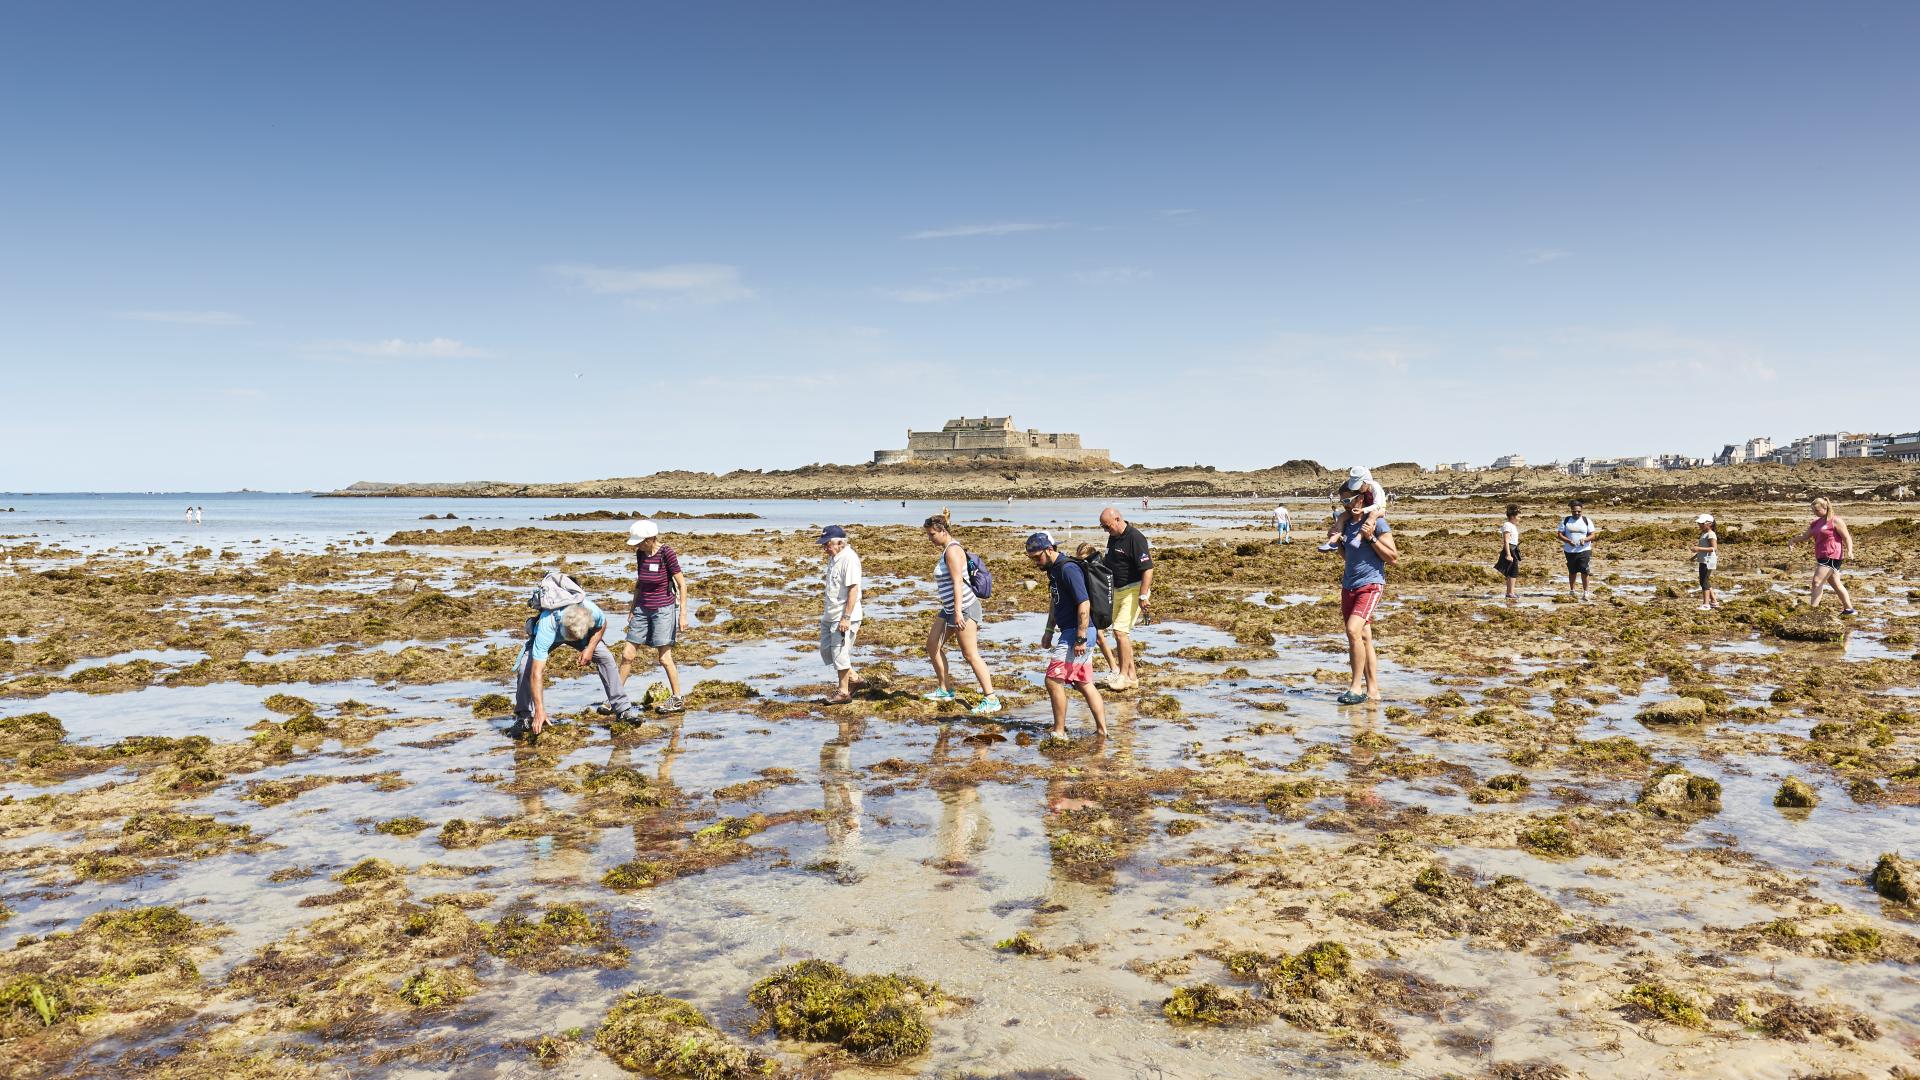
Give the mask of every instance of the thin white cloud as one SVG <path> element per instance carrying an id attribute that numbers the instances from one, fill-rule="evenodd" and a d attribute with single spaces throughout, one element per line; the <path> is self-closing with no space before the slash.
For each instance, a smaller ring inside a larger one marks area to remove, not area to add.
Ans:
<path id="1" fill-rule="evenodd" d="M 202 326 L 235 326 L 250 325 L 250 320 L 235 313 L 211 310 L 200 311 L 192 310 L 137 310 L 117 313 L 116 318 L 127 320 Z"/>
<path id="2" fill-rule="evenodd" d="M 429 340 L 412 341 L 396 338 L 373 342 L 336 342 L 337 347 L 358 355 L 374 357 L 403 358 L 484 358 L 492 354 L 454 339 L 438 337 Z"/>
<path id="3" fill-rule="evenodd" d="M 877 292 L 886 298 L 905 303 L 933 303 L 950 301 L 971 296 L 1008 292 L 1027 287 L 1032 283 L 1029 279 L 1013 277 L 978 277 L 966 279 L 938 281 L 930 285 L 900 289 L 882 289 Z"/>
<path id="4" fill-rule="evenodd" d="M 580 264 L 564 264 L 545 267 L 545 272 L 568 281 L 593 294 L 625 297 L 636 306 L 654 307 L 668 301 L 704 304 L 714 304 L 754 298 L 755 291 L 743 283 L 740 268 L 734 265 L 713 263 L 685 263 L 638 269 Z"/>
<path id="5" fill-rule="evenodd" d="M 1153 275 L 1151 271 L 1134 266 L 1114 266 L 1077 271 L 1072 274 L 1073 279 L 1083 284 L 1096 285 L 1110 285 L 1131 283 L 1150 279 Z"/>
<path id="6" fill-rule="evenodd" d="M 925 240 L 980 236 L 996 236 L 1030 232 L 1063 230 L 1070 227 L 1067 222 L 1003 222 L 986 224 L 971 224 L 924 230 L 904 235 L 903 240 Z"/>
<path id="7" fill-rule="evenodd" d="M 1524 262 L 1529 265 L 1538 265 L 1557 261 L 1572 257 L 1572 252 L 1558 249 L 1535 249 L 1524 254 Z"/>

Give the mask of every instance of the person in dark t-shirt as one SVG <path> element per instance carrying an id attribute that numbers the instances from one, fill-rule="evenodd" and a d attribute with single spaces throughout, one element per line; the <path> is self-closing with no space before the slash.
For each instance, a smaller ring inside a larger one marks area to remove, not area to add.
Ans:
<path id="1" fill-rule="evenodd" d="M 1118 666 L 1108 686 L 1110 690 L 1132 689 L 1138 685 L 1131 637 L 1135 625 L 1142 620 L 1150 602 L 1153 568 L 1148 541 L 1136 526 L 1126 522 L 1117 507 L 1108 507 L 1100 513 L 1099 524 L 1109 535 L 1106 562 L 1113 575 L 1114 592 L 1112 629 L 1118 655 Z"/>

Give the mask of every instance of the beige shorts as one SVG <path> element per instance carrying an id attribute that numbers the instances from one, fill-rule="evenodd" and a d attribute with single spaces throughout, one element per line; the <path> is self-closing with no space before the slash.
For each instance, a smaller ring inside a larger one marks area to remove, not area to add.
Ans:
<path id="1" fill-rule="evenodd" d="M 838 621 L 823 620 L 820 626 L 819 653 L 822 662 L 836 671 L 846 671 L 852 668 L 851 655 L 860 626 L 858 621 L 850 622 L 848 631 L 842 635 L 838 630 Z"/>
<path id="2" fill-rule="evenodd" d="M 1136 583 L 1115 591 L 1113 605 L 1113 617 L 1111 629 L 1117 633 L 1129 635 L 1141 617 L 1140 585 Z"/>

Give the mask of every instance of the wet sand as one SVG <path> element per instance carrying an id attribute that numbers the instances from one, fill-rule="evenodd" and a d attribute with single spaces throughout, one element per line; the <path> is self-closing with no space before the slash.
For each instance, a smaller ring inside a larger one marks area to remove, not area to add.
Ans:
<path id="1" fill-rule="evenodd" d="M 1920 835 L 1920 535 L 1891 506 L 1851 513 L 1861 548 L 1849 578 L 1862 614 L 1841 627 L 1794 610 L 1812 559 L 1782 546 L 1802 512 L 1788 503 L 1721 505 L 1723 611 L 1694 610 L 1687 508 L 1604 507 L 1593 602 L 1564 601 L 1547 505 L 1529 505 L 1522 600 L 1500 602 L 1490 506 L 1470 499 L 1395 508 L 1401 552 L 1378 629 L 1388 697 L 1347 709 L 1333 558 L 1225 519 L 1156 531 L 1155 621 L 1139 630 L 1144 688 L 1108 697 L 1113 737 L 1097 742 L 1077 710 L 1070 740 L 1048 740 L 1037 643 L 1045 590 L 1017 550 L 1027 523 L 965 527 L 1000 582 L 982 638 L 1010 709 L 991 723 L 924 701 L 932 551 L 910 527 L 853 528 L 871 587 L 861 663 L 874 684 L 851 706 L 828 708 L 815 648 L 818 548 L 786 529 L 671 536 L 689 566 L 697 625 L 678 650 L 692 705 L 684 715 L 610 727 L 592 711 L 599 684 L 561 655 L 549 699 L 568 722 L 530 748 L 502 734 L 520 597 L 546 567 L 564 566 L 621 621 L 628 562 L 618 533 L 501 522 L 290 550 L 72 549 L 47 536 L 0 580 L 0 1076 L 614 1076 L 633 1065 L 658 1075 L 1267 1076 L 1293 1071 L 1360 1076 L 1895 1076 L 1920 1068 L 1920 911 L 1912 902 Z M 791 965 L 814 959 L 858 976 L 891 975 L 797 1020 Z M 662 679 L 643 658 L 630 692 Z"/>

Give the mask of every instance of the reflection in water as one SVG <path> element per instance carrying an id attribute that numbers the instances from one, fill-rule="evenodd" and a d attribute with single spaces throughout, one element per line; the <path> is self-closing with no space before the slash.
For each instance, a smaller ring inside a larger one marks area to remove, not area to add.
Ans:
<path id="1" fill-rule="evenodd" d="M 823 859 L 851 869 L 851 860 L 858 853 L 863 813 L 863 800 L 857 777 L 851 763 L 851 747 L 863 732 L 863 722 L 858 718 L 843 715 L 833 736 L 822 745 L 820 753 L 820 779 L 827 841 Z"/>
<path id="2" fill-rule="evenodd" d="M 930 762 L 939 770 L 933 775 L 932 783 L 941 804 L 940 819 L 936 836 L 937 866 L 945 872 L 956 873 L 972 868 L 976 860 L 986 849 L 991 837 L 991 819 L 981 797 L 978 779 L 968 773 L 968 766 L 988 764 L 988 746 L 984 744 L 972 747 L 971 760 L 953 761 L 954 725 L 942 724 L 935 742 Z"/>

